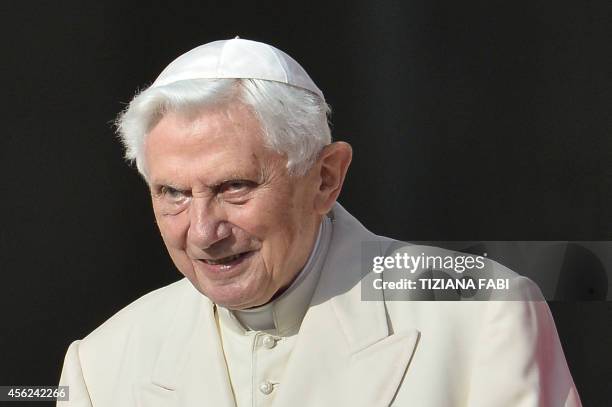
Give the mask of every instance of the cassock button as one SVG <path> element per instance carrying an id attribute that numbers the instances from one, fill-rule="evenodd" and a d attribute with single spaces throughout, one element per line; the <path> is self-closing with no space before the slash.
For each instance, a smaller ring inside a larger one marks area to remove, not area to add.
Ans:
<path id="1" fill-rule="evenodd" d="M 261 383 L 259 387 L 260 392 L 266 395 L 269 395 L 273 390 L 273 385 L 272 383 L 268 381 L 265 381 Z"/>
<path id="2" fill-rule="evenodd" d="M 264 347 L 268 349 L 271 349 L 275 347 L 276 345 L 276 339 L 269 335 L 264 337 L 262 342 Z"/>

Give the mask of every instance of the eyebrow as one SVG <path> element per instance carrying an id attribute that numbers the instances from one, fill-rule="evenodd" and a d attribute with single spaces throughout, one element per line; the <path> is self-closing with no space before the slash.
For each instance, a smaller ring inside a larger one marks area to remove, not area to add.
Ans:
<path id="1" fill-rule="evenodd" d="M 259 175 L 254 177 L 245 173 L 239 173 L 237 172 L 231 173 L 220 178 L 212 183 L 204 184 L 205 188 L 212 190 L 218 189 L 219 187 L 228 182 L 244 180 L 245 181 L 251 181 L 259 184 L 259 183 L 263 182 L 264 175 L 264 171 L 262 170 Z M 150 184 L 151 189 L 157 189 L 164 187 L 172 188 L 178 191 L 187 191 L 192 189 L 190 188 L 185 188 L 185 187 L 170 181 L 162 180 L 152 180 Z"/>

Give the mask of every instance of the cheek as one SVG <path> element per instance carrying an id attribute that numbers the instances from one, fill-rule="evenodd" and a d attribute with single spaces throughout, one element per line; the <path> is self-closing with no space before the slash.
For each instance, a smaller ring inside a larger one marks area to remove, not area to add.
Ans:
<path id="1" fill-rule="evenodd" d="M 180 216 L 166 216 L 156 217 L 157 224 L 161 235 L 169 255 L 178 270 L 191 281 L 195 281 L 195 277 L 191 261 L 185 252 L 186 244 L 186 239 L 188 223 L 181 219 Z"/>
<path id="2" fill-rule="evenodd" d="M 171 216 L 158 216 L 156 213 L 156 220 L 160 233 L 165 244 L 170 251 L 171 249 L 178 250 L 184 250 L 186 243 L 187 230 L 189 223 L 185 216 L 182 214 Z"/>
<path id="3" fill-rule="evenodd" d="M 294 257 L 300 237 L 302 224 L 304 218 L 296 203 L 289 199 L 270 202 L 259 211 L 263 236 L 264 255 L 267 259 L 267 263 L 272 267 L 276 266 L 285 269 L 288 262 Z"/>
<path id="4" fill-rule="evenodd" d="M 266 241 L 270 239 L 274 239 L 282 235 L 287 236 L 293 234 L 291 228 L 287 228 L 292 224 L 293 203 L 289 200 L 279 194 L 270 194 L 253 200 L 244 206 L 233 208 L 229 215 L 230 222 L 238 226 L 252 236 L 261 241 Z"/>

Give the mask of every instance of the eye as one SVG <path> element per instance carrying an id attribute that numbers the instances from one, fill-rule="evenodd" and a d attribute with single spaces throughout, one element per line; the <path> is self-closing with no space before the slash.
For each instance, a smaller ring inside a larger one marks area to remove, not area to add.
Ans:
<path id="1" fill-rule="evenodd" d="M 163 199 L 169 202 L 175 203 L 179 203 L 187 197 L 185 192 L 175 188 L 168 186 L 162 186 L 160 189 L 160 194 Z"/>
<path id="2" fill-rule="evenodd" d="M 257 185 L 255 182 L 247 180 L 230 180 L 222 183 L 217 189 L 217 193 L 227 199 L 241 199 L 247 197 L 248 193 Z"/>
<path id="3" fill-rule="evenodd" d="M 246 182 L 239 180 L 237 181 L 231 181 L 225 184 L 225 191 L 238 191 L 246 187 Z"/>

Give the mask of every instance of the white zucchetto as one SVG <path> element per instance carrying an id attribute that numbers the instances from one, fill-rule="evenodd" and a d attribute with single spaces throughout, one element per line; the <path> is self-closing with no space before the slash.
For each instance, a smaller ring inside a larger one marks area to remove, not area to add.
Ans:
<path id="1" fill-rule="evenodd" d="M 292 58 L 281 50 L 264 43 L 243 39 L 236 37 L 235 39 L 215 41 L 197 47 L 185 53 L 177 58 L 166 67 L 150 87 L 159 87 L 178 81 L 194 79 L 258 79 L 278 82 L 304 89 L 314 93 L 324 100 L 323 93 L 315 84 L 303 68 Z"/>

